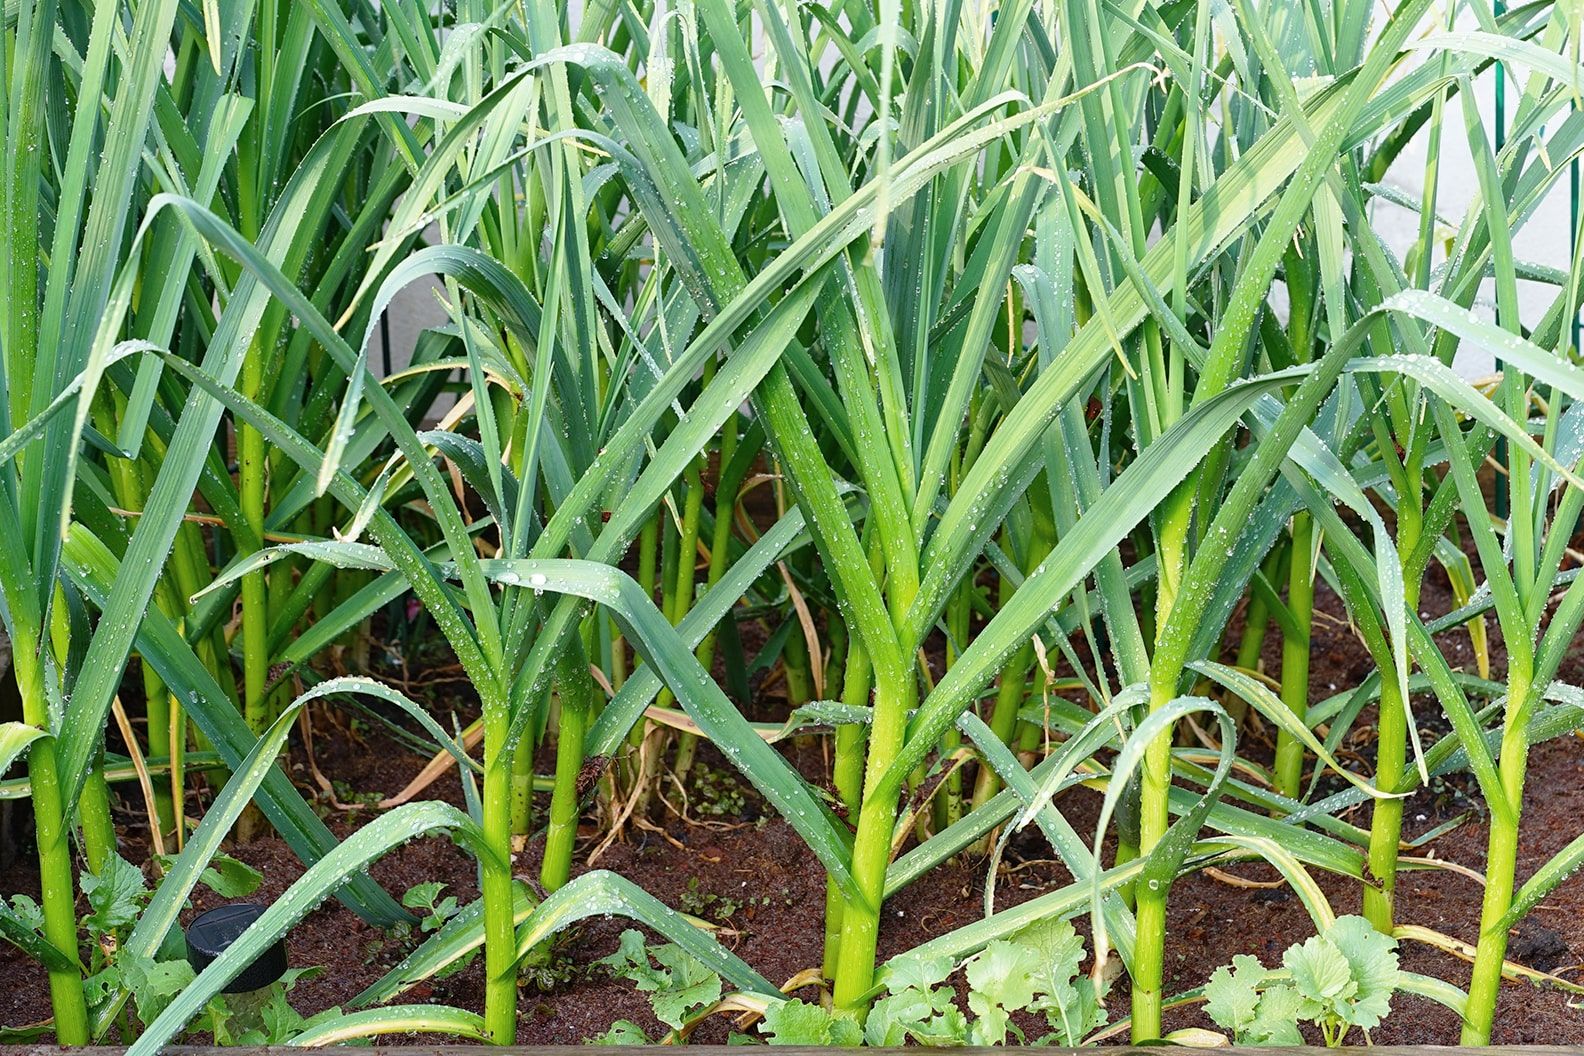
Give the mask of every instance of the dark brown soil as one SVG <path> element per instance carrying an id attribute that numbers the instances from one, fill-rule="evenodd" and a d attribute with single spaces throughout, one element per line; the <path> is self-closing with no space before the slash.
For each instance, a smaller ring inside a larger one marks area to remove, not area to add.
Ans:
<path id="1" fill-rule="evenodd" d="M 667 904 L 719 922 L 719 939 L 777 984 L 821 963 L 825 882 L 820 867 L 787 825 L 761 813 L 758 799 L 729 778 L 707 748 L 700 758 L 728 815 L 710 822 L 694 798 L 691 820 L 669 815 L 657 831 L 638 830 L 606 850 L 596 865 L 629 877 Z M 1195 988 L 1237 952 L 1276 964 L 1283 948 L 1313 932 L 1301 902 L 1284 887 L 1243 887 L 1204 873 L 1182 878 L 1172 890 L 1167 953 L 1167 993 Z M 595 918 L 560 939 L 550 965 L 523 989 L 519 1038 L 523 1044 L 580 1043 L 622 1017 L 655 1030 L 646 997 L 590 965 L 614 950 L 625 921 Z M 289 937 L 292 963 L 326 969 L 298 985 L 292 1001 L 305 1015 L 347 1001 L 379 976 L 417 941 L 368 927 L 335 902 L 310 915 Z M 1570 735 L 1533 751 L 1524 810 L 1520 882 L 1578 833 L 1584 812 L 1584 742 Z M 936 870 L 888 902 L 880 940 L 882 957 L 974 921 L 982 911 L 986 863 L 969 859 Z M 317 765 L 342 783 L 339 796 L 395 793 L 424 762 L 372 731 L 320 718 Z M 1511 954 L 1547 971 L 1574 978 L 1584 956 L 1584 881 L 1574 877 L 1541 904 L 1516 934 Z M 1474 879 L 1450 870 L 1406 872 L 1399 886 L 1399 919 L 1473 942 L 1482 888 Z M 1567 994 L 1509 982 L 1503 993 L 1493 1043 L 1584 1044 L 1584 1013 L 1570 1008 Z M 476 894 L 471 859 L 442 839 L 407 844 L 372 869 L 372 875 L 396 895 L 422 881 L 441 880 L 463 902 Z M 995 905 L 1004 909 L 1071 881 L 1037 834 L 1014 838 L 996 881 Z M 1369 662 L 1341 619 L 1316 621 L 1311 684 L 1313 700 L 1358 682 Z M 42 972 L 13 949 L 0 943 L 0 1023 L 18 1026 L 49 1015 Z M 1456 1044 L 1459 1026 L 1453 1014 L 1424 999 L 1401 995 L 1374 1043 Z M 1474 809 L 1458 778 L 1410 800 L 1405 835 L 1412 837 Z M 279 840 L 265 837 L 231 851 L 264 872 L 261 901 L 277 897 L 303 870 Z M 1477 814 L 1419 851 L 1479 871 L 1484 865 L 1486 826 Z M 406 997 L 478 1008 L 482 1001 L 481 967 L 477 964 L 450 979 L 420 987 Z M 1408 941 L 1402 948 L 1402 967 L 1467 986 L 1468 964 L 1428 946 Z M 1099 797 L 1080 789 L 1059 802 L 1077 832 L 1093 832 Z M 1358 881 L 1321 875 L 1319 881 L 1339 914 L 1358 911 Z M 1346 749 L 1350 764 L 1367 773 L 1373 756 L 1367 712 Z M 26 854 L 0 875 L 0 892 L 28 892 L 37 885 Z M 122 802 L 128 857 L 139 860 L 144 834 L 135 800 Z M 1450 607 L 1447 588 L 1432 575 L 1422 608 L 1432 614 Z M 811 777 L 826 768 L 817 746 L 788 749 Z M 1167 1013 L 1167 1028 L 1212 1025 L 1191 1007 Z M 329 820 L 338 833 L 354 830 L 368 811 L 330 810 Z M 1416 711 L 1428 737 L 1439 736 L 1446 724 L 1426 700 Z M 535 879 L 540 848 L 531 842 L 516 862 L 521 876 Z M 431 793 L 461 803 L 454 771 L 431 788 Z M 314 788 L 300 746 L 293 757 L 294 776 L 307 791 Z M 1229 871 L 1247 879 L 1268 881 L 1275 873 L 1250 864 Z M 1125 979 L 1108 999 L 1115 1016 L 1127 1014 Z M 1454 661 L 1470 659 L 1465 636 L 1443 643 Z M 700 1031 L 698 1041 L 724 1041 L 728 1025 L 721 1021 Z M 1563 668 L 1566 681 L 1584 682 L 1584 654 Z M 444 684 L 437 695 L 469 708 L 459 689 Z M 1322 588 L 1320 607 L 1337 614 L 1340 604 Z M 1261 733 L 1255 729 L 1243 747 L 1258 757 Z M 1280 655 L 1272 643 L 1264 662 L 1278 672 Z M 194 912 L 220 901 L 202 891 Z M 1497 671 L 1504 659 L 1492 625 Z M 1367 826 L 1367 806 L 1349 819 Z"/>

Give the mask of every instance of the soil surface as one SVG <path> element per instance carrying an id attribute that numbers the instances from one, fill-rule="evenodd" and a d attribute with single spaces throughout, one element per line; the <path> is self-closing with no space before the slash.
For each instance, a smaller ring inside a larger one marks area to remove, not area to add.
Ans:
<path id="1" fill-rule="evenodd" d="M 705 747 L 683 813 L 673 807 L 600 850 L 593 867 L 616 870 L 669 905 L 716 922 L 720 940 L 777 984 L 821 963 L 825 877 L 803 842 Z M 1172 889 L 1166 956 L 1167 994 L 1202 986 L 1213 969 L 1243 952 L 1275 965 L 1283 949 L 1314 931 L 1300 900 L 1265 866 L 1254 864 L 1183 877 Z M 659 1035 L 645 996 L 592 963 L 614 951 L 626 921 L 595 918 L 560 937 L 550 961 L 522 984 L 519 1042 L 579 1044 L 624 1017 Z M 1427 868 L 1404 873 L 1399 884 L 1398 918 L 1472 944 L 1476 937 L 1487 829 L 1466 776 L 1456 775 L 1413 797 L 1406 810 L 1405 838 L 1413 839 L 1463 818 L 1414 852 L 1473 871 Z M 347 834 L 370 817 L 371 803 L 402 788 L 427 762 L 372 722 L 322 710 L 314 713 L 317 768 L 337 782 L 330 793 L 320 789 L 301 743 L 292 749 L 292 777 L 321 804 L 334 831 Z M 288 938 L 291 962 L 324 970 L 298 983 L 291 1000 L 304 1015 L 347 1002 L 403 956 L 419 939 L 369 927 L 332 901 L 310 915 Z M 1584 812 L 1584 741 L 1569 735 L 1532 752 L 1523 817 L 1519 882 L 1579 833 Z M 971 922 L 982 915 L 987 862 L 967 857 L 928 874 L 888 902 L 879 943 L 882 958 Z M 1577 978 L 1584 955 L 1584 878 L 1573 877 L 1546 899 L 1516 932 L 1510 956 L 1567 978 Z M 1503 991 L 1493 1043 L 1584 1044 L 1584 1016 L 1565 993 L 1509 982 Z M 415 884 L 438 879 L 464 904 L 478 891 L 471 859 L 442 838 L 408 843 L 370 869 L 373 877 L 398 896 Z M 1315 630 L 1310 699 L 1320 700 L 1366 675 L 1370 661 L 1342 619 L 1340 602 L 1321 586 Z M 995 880 L 994 903 L 999 910 L 1065 885 L 1072 879 L 1032 828 L 1012 839 Z M 49 1007 L 43 972 L 13 948 L 0 943 L 0 1024 L 19 1026 L 46 1019 Z M 1426 999 L 1399 995 L 1390 1018 L 1371 1037 L 1376 1044 L 1456 1044 L 1456 1015 Z M 303 870 L 281 841 L 268 836 L 228 850 L 265 874 L 255 901 L 274 900 Z M 417 987 L 404 998 L 481 1007 L 483 967 L 477 962 L 451 978 Z M 1402 968 L 1467 986 L 1468 963 L 1420 942 L 1402 943 Z M 466 686 L 442 665 L 410 688 L 467 721 L 474 709 Z M 126 857 L 141 862 L 147 853 L 141 800 L 128 788 L 117 803 Z M 1373 758 L 1373 718 L 1366 711 L 1343 746 L 1344 763 L 1368 774 Z M 1100 798 L 1082 789 L 1066 794 L 1058 804 L 1079 834 L 1093 833 Z M 0 874 L 0 892 L 37 892 L 34 864 L 26 846 Z M 1316 874 L 1337 913 L 1358 912 L 1361 886 L 1354 879 Z M 782 745 L 811 779 L 829 772 L 821 741 Z M 1430 616 L 1452 608 L 1445 578 L 1432 571 L 1421 608 Z M 1427 744 L 1448 728 L 1431 699 L 1414 701 Z M 1452 663 L 1474 670 L 1467 632 L 1458 631 L 1442 642 Z M 777 685 L 767 684 L 756 699 L 756 718 L 784 713 Z M 1166 1028 L 1214 1025 L 1194 1007 L 1168 1011 Z M 427 795 L 462 804 L 454 769 L 431 786 Z M 519 876 L 537 878 L 540 845 L 530 840 L 517 859 Z M 1269 751 L 1267 733 L 1256 726 L 1245 734 L 1242 751 L 1254 759 Z M 589 818 L 576 869 L 581 873 L 603 837 Z M 694 1035 L 697 1041 L 724 1042 L 730 1024 L 721 1016 Z M 1565 681 L 1584 684 L 1583 648 L 1562 669 Z M 1114 1017 L 1127 1014 L 1125 977 L 1107 999 Z M 1279 644 L 1269 641 L 1263 665 L 1279 674 Z M 1505 660 L 1493 621 L 1489 621 L 1495 671 Z M 191 914 L 221 903 L 201 888 Z M 1351 823 L 1368 826 L 1367 805 L 1347 816 Z M 194 791 L 188 810 L 199 813 L 209 796 Z M 1240 623 L 1228 628 L 1227 656 L 1235 649 Z M 378 677 L 397 679 L 401 673 L 377 668 Z"/>

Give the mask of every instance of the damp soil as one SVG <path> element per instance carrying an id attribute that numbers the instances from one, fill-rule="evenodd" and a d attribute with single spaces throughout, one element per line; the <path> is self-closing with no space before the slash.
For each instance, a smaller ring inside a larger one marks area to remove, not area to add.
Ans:
<path id="1" fill-rule="evenodd" d="M 627 877 L 664 902 L 714 923 L 718 939 L 776 984 L 821 964 L 825 888 L 823 872 L 799 839 L 706 745 L 686 799 L 609 844 L 588 818 L 574 872 L 606 868 Z M 1314 930 L 1301 902 L 1266 866 L 1249 864 L 1182 877 L 1172 889 L 1166 953 L 1166 991 L 1173 994 L 1202 985 L 1213 970 L 1243 952 L 1277 964 L 1282 950 Z M 548 961 L 523 981 L 518 1035 L 522 1044 L 578 1044 L 626 1018 L 659 1036 L 645 996 L 593 963 L 614 951 L 627 922 L 596 917 L 560 936 Z M 1471 943 L 1476 939 L 1487 828 L 1468 780 L 1455 774 L 1408 801 L 1404 838 L 1432 837 L 1414 853 L 1465 869 L 1430 867 L 1401 874 L 1398 919 Z M 293 777 L 341 836 L 368 821 L 378 800 L 403 788 L 428 761 L 370 718 L 316 711 L 313 759 L 296 743 L 289 764 Z M 322 969 L 298 982 L 291 1001 L 305 1015 L 348 1002 L 416 945 L 418 936 L 384 933 L 332 900 L 308 916 L 289 936 L 291 964 Z M 1584 740 L 1569 735 L 1534 748 L 1527 782 L 1518 877 L 1520 882 L 1578 833 L 1584 812 Z M 988 862 L 967 857 L 930 872 L 887 902 L 879 943 L 882 958 L 974 921 L 984 912 Z M 1510 956 L 1566 978 L 1577 978 L 1584 959 L 1584 877 L 1573 877 L 1539 905 L 1514 935 Z M 1568 994 L 1509 981 L 1503 990 L 1492 1040 L 1496 1044 L 1584 1044 L 1584 1012 L 1570 1007 Z M 398 896 L 416 884 L 439 879 L 462 903 L 477 895 L 472 860 L 443 838 L 408 843 L 370 868 L 371 876 Z M 1321 586 L 1314 631 L 1311 700 L 1357 684 L 1370 670 L 1369 660 L 1340 615 L 1342 606 Z M 992 904 L 1003 909 L 1071 883 L 1044 839 L 1031 829 L 1012 838 L 994 880 Z M 0 1024 L 18 1028 L 49 1016 L 43 972 L 7 944 L 0 944 Z M 1423 998 L 1402 995 L 1372 1039 L 1376 1044 L 1456 1044 L 1456 1015 Z M 377 670 L 465 723 L 476 709 L 456 671 L 439 662 L 423 672 Z M 274 900 L 303 870 L 283 842 L 266 836 L 227 850 L 264 873 L 255 901 Z M 482 965 L 477 962 L 453 977 L 419 986 L 402 999 L 482 1007 Z M 1423 943 L 1402 944 L 1401 967 L 1467 987 L 1469 964 Z M 140 799 L 117 794 L 124 855 L 137 862 L 148 856 Z M 1373 758 L 1373 716 L 1366 710 L 1341 748 L 1345 763 L 1368 774 Z M 1077 788 L 1057 802 L 1078 833 L 1094 831 L 1098 795 Z M 822 740 L 783 743 L 782 748 L 813 781 L 829 771 Z M 0 892 L 37 892 L 35 866 L 24 849 L 0 873 Z M 1357 880 L 1316 874 L 1337 913 L 1359 911 Z M 750 710 L 757 719 L 785 714 L 778 684 L 762 677 Z M 1432 617 L 1453 607 L 1447 581 L 1432 571 L 1421 608 Z M 1454 666 L 1475 670 L 1468 633 L 1457 630 L 1441 642 Z M 1426 743 L 1448 729 L 1432 700 L 1414 701 Z M 1214 1026 L 1191 1006 L 1166 1012 L 1166 1029 Z M 461 786 L 453 769 L 424 793 L 461 805 Z M 536 880 L 541 846 L 530 840 L 515 860 L 518 875 Z M 1270 748 L 1265 730 L 1247 731 L 1241 750 L 1256 759 Z M 697 1041 L 724 1042 L 729 1025 L 720 1016 L 694 1036 Z M 1565 681 L 1584 683 L 1584 649 L 1578 649 L 1562 670 Z M 1126 1015 L 1126 977 L 1115 984 L 1107 1001 L 1115 1016 Z M 186 919 L 222 901 L 201 888 Z M 1494 621 L 1488 621 L 1497 678 L 1504 659 Z M 1279 673 L 1279 646 L 1268 641 L 1263 665 Z M 1226 655 L 1235 650 L 1241 619 L 1227 628 Z M 208 799 L 200 789 L 187 807 L 196 814 Z M 1347 818 L 1367 827 L 1367 806 Z M 315 770 L 335 780 L 327 792 L 315 778 Z"/>

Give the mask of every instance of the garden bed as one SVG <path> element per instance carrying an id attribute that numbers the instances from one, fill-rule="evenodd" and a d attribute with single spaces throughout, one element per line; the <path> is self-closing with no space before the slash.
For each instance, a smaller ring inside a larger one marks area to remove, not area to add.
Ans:
<path id="1" fill-rule="evenodd" d="M 776 983 L 820 963 L 826 876 L 810 851 L 707 746 L 685 820 L 672 811 L 604 848 L 595 865 L 627 876 L 666 904 L 717 924 L 722 943 Z M 1314 931 L 1304 906 L 1267 866 L 1250 864 L 1217 873 L 1190 873 L 1174 885 L 1167 932 L 1166 977 L 1169 995 L 1202 985 L 1212 970 L 1244 952 L 1273 965 L 1287 946 Z M 659 1029 L 646 996 L 593 963 L 613 952 L 629 921 L 593 918 L 558 938 L 550 965 L 524 979 L 517 1037 L 525 1045 L 577 1045 L 627 1018 L 655 1036 Z M 305 1015 L 346 1003 L 411 950 L 416 938 L 388 935 L 331 901 L 298 925 L 288 938 L 292 966 L 324 969 L 296 984 L 291 1003 Z M 332 828 L 342 837 L 366 821 L 373 802 L 404 787 L 427 761 L 389 740 L 377 726 L 317 737 L 316 766 L 336 781 L 337 808 L 319 795 Z M 878 948 L 882 959 L 971 922 L 982 914 L 986 862 L 966 855 L 921 877 L 887 902 Z M 1584 740 L 1570 736 L 1537 746 L 1532 756 L 1518 873 L 1520 882 L 1568 841 L 1584 811 Z M 1408 801 L 1403 838 L 1410 841 L 1467 816 L 1414 853 L 1479 872 L 1488 835 L 1467 775 L 1454 775 Z M 1584 956 L 1584 876 L 1559 886 L 1516 931 L 1508 956 L 1531 967 L 1569 977 Z M 1479 914 L 1481 886 L 1468 872 L 1426 868 L 1405 872 L 1398 890 L 1399 920 L 1473 943 Z M 1492 1042 L 1503 1044 L 1584 1044 L 1584 1013 L 1570 1006 L 1569 994 L 1510 981 L 1504 987 Z M 473 860 L 443 838 L 409 842 L 376 864 L 370 873 L 396 895 L 422 882 L 439 881 L 464 903 L 478 894 Z M 1317 700 L 1356 680 L 1369 661 L 1340 617 L 1339 600 L 1322 588 L 1318 598 L 1310 695 Z M 1072 881 L 1032 827 L 1011 841 L 996 883 L 995 907 L 1002 910 Z M 1459 1022 L 1451 1011 L 1422 997 L 1400 994 L 1372 1040 L 1381 1045 L 1447 1045 L 1457 1041 Z M 44 972 L 9 945 L 0 945 L 0 1022 L 22 1025 L 49 1016 Z M 304 869 L 283 841 L 268 836 L 230 850 L 265 875 L 255 901 L 275 900 Z M 403 998 L 480 1009 L 483 1001 L 482 972 L 478 964 L 451 978 L 421 985 Z M 1467 986 L 1470 966 L 1446 953 L 1409 940 L 1400 946 L 1402 968 Z M 433 697 L 444 722 L 447 702 L 465 722 L 475 706 L 438 668 L 408 684 L 414 694 Z M 1093 833 L 1101 797 L 1081 788 L 1065 794 L 1060 807 L 1078 833 Z M 1358 912 L 1361 890 L 1356 880 L 1319 873 L 1315 877 L 1338 914 Z M 4 891 L 34 891 L 37 871 L 26 855 L 0 876 Z M 814 781 L 826 770 L 822 744 L 782 747 Z M 146 853 L 134 803 L 123 800 L 127 857 L 139 862 Z M 1197 1007 L 1167 1010 L 1166 1029 L 1215 1026 Z M 1450 606 L 1445 581 L 1431 576 L 1422 607 L 1432 615 Z M 537 877 L 542 843 L 533 839 L 514 863 L 518 877 Z M 729 1020 L 718 1016 L 693 1035 L 699 1043 L 725 1042 Z M 462 804 L 454 772 L 439 779 L 425 794 Z M 758 697 L 762 720 L 785 716 L 778 687 Z M 1107 999 L 1114 1016 L 1126 1015 L 1128 986 L 1123 975 Z M 587 855 L 604 836 L 587 827 L 574 873 L 587 872 Z M 1418 709 L 1427 737 L 1446 732 L 1433 705 Z M 298 785 L 311 792 L 308 761 L 298 747 L 291 762 Z M 1577 651 L 1561 674 L 1570 683 L 1584 677 L 1584 651 Z M 224 900 L 200 887 L 187 918 Z M 1344 743 L 1364 768 L 1373 745 Z M 1244 741 L 1251 758 L 1270 751 L 1256 736 Z M 1455 631 L 1441 645 L 1453 657 L 1462 649 Z M 1366 712 L 1354 735 L 1367 738 L 1373 724 Z M 419 1047 L 380 1050 L 398 1054 L 445 1051 Z M 1503 661 L 1498 637 L 1493 643 L 1493 663 Z M 1074 920 L 1087 937 L 1087 916 Z"/>
<path id="2" fill-rule="evenodd" d="M 590 0 L 580 3 L 6 0 L 0 45 L 0 623 L 0 1042 L 131 1045 L 394 1042 L 804 1044 L 1584 1043 L 1584 801 L 1584 149 L 1578 4 L 1012 0 Z"/>

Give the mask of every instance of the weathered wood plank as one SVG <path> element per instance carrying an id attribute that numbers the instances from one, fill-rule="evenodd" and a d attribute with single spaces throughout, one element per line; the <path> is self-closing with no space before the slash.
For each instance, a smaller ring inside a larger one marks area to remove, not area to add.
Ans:
<path id="1" fill-rule="evenodd" d="M 1339 1053 L 1355 1056 L 1584 1056 L 1584 1046 L 1500 1046 L 1482 1047 L 1432 1046 L 1392 1046 L 1328 1048 L 1303 1046 L 1278 1048 L 1233 1047 L 1214 1050 L 1226 1056 L 1334 1056 Z M 501 1056 L 666 1056 L 679 1056 L 676 1046 L 603 1047 L 583 1045 L 495 1047 L 439 1044 L 359 1047 L 358 1052 L 367 1056 L 480 1056 L 484 1051 Z M 302 1056 L 304 1049 L 283 1046 L 229 1047 L 174 1045 L 164 1048 L 164 1056 Z M 74 1049 L 51 1045 L 0 1046 L 0 1056 L 121 1056 L 126 1049 L 114 1046 L 90 1046 Z M 1094 1056 L 1097 1052 L 1113 1056 L 1161 1056 L 1162 1048 L 1106 1047 L 1080 1049 L 1041 1047 L 1036 1050 L 1042 1056 Z M 685 1051 L 696 1056 L 744 1056 L 743 1046 L 688 1045 Z M 957 1048 L 937 1050 L 955 1056 L 1008 1056 L 1017 1046 L 998 1048 Z M 776 1046 L 776 1056 L 831 1056 L 832 1048 Z M 863 1050 L 888 1056 L 915 1056 L 927 1050 L 915 1047 Z"/>

